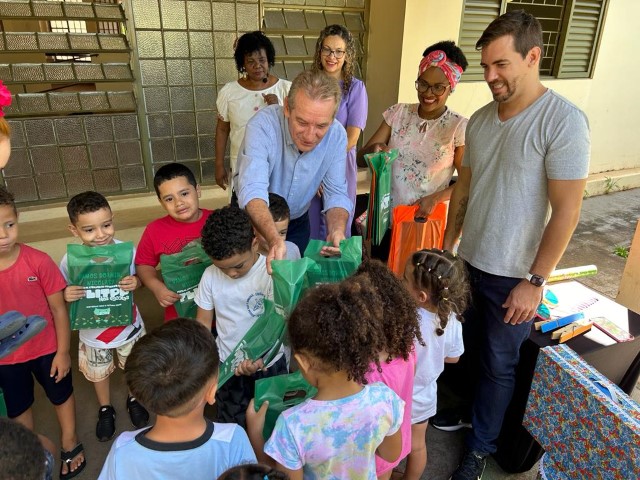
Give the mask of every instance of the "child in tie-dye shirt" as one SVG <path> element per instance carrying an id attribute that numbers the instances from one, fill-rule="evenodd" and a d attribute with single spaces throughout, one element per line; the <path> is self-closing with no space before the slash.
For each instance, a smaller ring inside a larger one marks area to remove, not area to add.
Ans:
<path id="1" fill-rule="evenodd" d="M 293 479 L 376 479 L 375 454 L 390 462 L 397 460 L 401 450 L 400 426 L 403 419 L 404 402 L 392 390 L 382 383 L 363 385 L 371 364 L 379 364 L 379 354 L 385 347 L 382 323 L 383 306 L 369 279 L 361 276 L 352 278 L 339 284 L 323 285 L 315 288 L 297 305 L 288 322 L 290 343 L 301 371 L 306 380 L 319 390 L 316 396 L 282 413 L 277 421 L 272 435 L 264 447 L 265 455 L 260 460 L 275 460 L 278 469 L 288 474 Z M 261 435 L 266 407 L 254 414 L 251 404 L 246 415 L 250 437 L 259 457 L 263 452 Z"/>

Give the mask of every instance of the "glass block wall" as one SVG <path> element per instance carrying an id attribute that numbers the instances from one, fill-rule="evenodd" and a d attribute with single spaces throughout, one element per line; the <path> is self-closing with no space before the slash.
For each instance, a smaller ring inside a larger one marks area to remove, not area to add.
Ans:
<path id="1" fill-rule="evenodd" d="M 310 67 L 317 34 L 328 24 L 343 23 L 353 32 L 358 44 L 359 77 L 364 66 L 366 0 L 140 0 L 48 1 L 1 0 L 0 5 L 0 77 L 14 93 L 14 103 L 6 112 L 12 128 L 12 159 L 0 178 L 22 204 L 60 202 L 81 191 L 95 189 L 108 195 L 152 191 L 151 178 L 161 164 L 178 161 L 187 164 L 203 184 L 214 184 L 214 141 L 217 91 L 225 84 L 238 78 L 233 57 L 233 46 L 237 36 L 261 28 L 275 43 L 277 59 L 274 74 L 291 80 L 300 70 Z M 41 28 L 54 20 L 56 24 L 86 22 L 86 31 L 65 33 Z M 20 20 L 20 28 L 13 28 L 12 20 Z M 30 23 L 36 31 L 23 31 Z"/>
<path id="2" fill-rule="evenodd" d="M 218 87 L 238 78 L 233 57 L 233 44 L 238 35 L 259 28 L 259 1 L 220 2 L 207 0 L 131 0 L 140 72 L 144 114 L 147 120 L 150 148 L 150 161 L 154 171 L 164 163 L 178 161 L 189 166 L 204 184 L 214 183 L 214 138 L 216 119 L 216 99 Z"/>
<path id="3" fill-rule="evenodd" d="M 13 103 L 5 112 L 12 128 L 12 151 L 11 160 L 0 179 L 15 196 L 19 204 L 60 202 L 81 191 L 92 189 L 108 194 L 148 191 L 137 112 L 139 106 L 133 91 L 135 79 L 131 66 L 131 48 L 126 32 L 126 18 L 124 10 L 115 0 L 77 1 L 4 1 L 0 2 L 0 77 L 12 93 Z"/>
<path id="4" fill-rule="evenodd" d="M 21 119 L 9 121 L 12 129 L 12 147 L 11 160 L 3 173 L 5 185 L 16 197 L 17 202 L 61 201 L 83 191 L 94 190 L 107 194 L 146 190 L 147 184 L 142 159 L 138 121 L 135 114 L 91 115 Z"/>
<path id="5" fill-rule="evenodd" d="M 262 2 L 263 11 L 262 22 L 262 28 L 272 41 L 278 54 L 274 72 L 278 76 L 285 78 L 292 79 L 301 71 L 312 67 L 318 33 L 328 25 L 336 24 L 345 25 L 351 32 L 356 43 L 357 60 L 355 75 L 361 79 L 364 67 L 365 51 L 365 27 L 366 9 L 365 0 L 285 0 Z"/>

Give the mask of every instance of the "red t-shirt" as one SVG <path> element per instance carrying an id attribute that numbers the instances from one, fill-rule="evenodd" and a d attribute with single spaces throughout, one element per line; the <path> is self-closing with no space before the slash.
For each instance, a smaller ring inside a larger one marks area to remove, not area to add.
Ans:
<path id="1" fill-rule="evenodd" d="M 63 290 L 67 285 L 57 266 L 47 254 L 23 244 L 19 244 L 20 250 L 18 257 L 14 264 L 5 270 L 0 271 L 0 312 L 5 313 L 12 310 L 20 311 L 24 316 L 39 315 L 46 319 L 47 324 L 43 331 L 22 345 L 11 354 L 0 359 L 0 365 L 23 363 L 57 351 L 57 340 L 53 316 L 46 297 Z"/>
<path id="2" fill-rule="evenodd" d="M 201 231 L 208 217 L 213 211 L 201 208 L 202 214 L 200 219 L 195 222 L 189 223 L 179 222 L 168 215 L 155 220 L 148 224 L 143 233 L 137 248 L 135 260 L 135 265 L 147 265 L 156 268 L 160 261 L 160 254 L 174 254 L 179 252 L 191 242 L 201 237 Z M 165 309 L 165 321 L 178 317 L 175 307 L 171 305 Z"/>

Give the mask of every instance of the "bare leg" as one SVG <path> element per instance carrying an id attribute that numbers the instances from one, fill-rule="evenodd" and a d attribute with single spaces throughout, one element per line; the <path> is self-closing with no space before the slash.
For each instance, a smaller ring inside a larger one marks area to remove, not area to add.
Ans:
<path id="1" fill-rule="evenodd" d="M 378 480 L 389 480 L 391 477 L 391 473 L 392 475 L 393 470 L 389 470 L 389 471 L 379 476 L 378 475 Z"/>
<path id="2" fill-rule="evenodd" d="M 27 428 L 32 431 L 34 430 L 34 424 L 33 415 L 31 407 L 17 417 L 12 419 L 21 424 Z"/>
<path id="3" fill-rule="evenodd" d="M 61 445 L 63 451 L 72 451 L 78 443 L 76 428 L 75 398 L 73 394 L 63 404 L 55 406 L 56 415 L 57 415 L 61 430 Z M 84 453 L 80 453 L 75 457 L 70 465 L 70 470 L 75 471 L 83 461 L 84 457 Z M 67 473 L 67 466 L 63 464 L 62 469 L 63 474 Z"/>
<path id="4" fill-rule="evenodd" d="M 109 377 L 97 382 L 93 382 L 98 402 L 100 407 L 108 405 L 111 405 L 110 398 L 110 390 Z"/>
<path id="5" fill-rule="evenodd" d="M 404 480 L 419 480 L 423 473 L 427 462 L 426 433 L 428 422 L 417 424 L 413 424 L 411 427 L 412 440 L 411 441 L 411 451 L 408 455 L 404 477 Z"/>

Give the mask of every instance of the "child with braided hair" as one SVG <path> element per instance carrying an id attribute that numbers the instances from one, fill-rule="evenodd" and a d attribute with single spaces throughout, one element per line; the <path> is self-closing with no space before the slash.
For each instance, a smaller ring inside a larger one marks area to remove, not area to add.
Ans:
<path id="1" fill-rule="evenodd" d="M 319 390 L 315 396 L 285 411 L 278 417 L 272 434 L 263 449 L 262 430 L 267 407 L 263 404 L 259 412 L 253 411 L 253 401 L 247 411 L 248 432 L 259 460 L 275 462 L 277 469 L 288 474 L 291 480 L 298 480 L 314 478 L 365 479 L 376 480 L 375 454 L 392 463 L 398 458 L 401 450 L 401 437 L 400 428 L 403 417 L 404 401 L 388 387 L 381 383 L 367 384 L 365 377 L 372 364 L 379 365 L 379 355 L 386 345 L 382 325 L 383 304 L 369 279 L 357 276 L 336 284 L 325 284 L 314 288 L 297 304 L 288 321 L 288 332 L 293 354 L 305 379 Z"/>
<path id="2" fill-rule="evenodd" d="M 426 437 L 427 421 L 436 413 L 437 395 L 437 386 L 436 381 L 444 369 L 444 363 L 456 363 L 464 351 L 461 321 L 469 299 L 469 289 L 463 264 L 449 252 L 435 249 L 417 251 L 408 260 L 404 273 L 404 282 L 418 303 L 422 337 L 426 341 L 426 346 L 416 343 L 417 367 L 414 383 L 412 413 L 412 444 L 403 479 L 408 480 L 418 480 L 424 471 L 427 461 Z"/>

